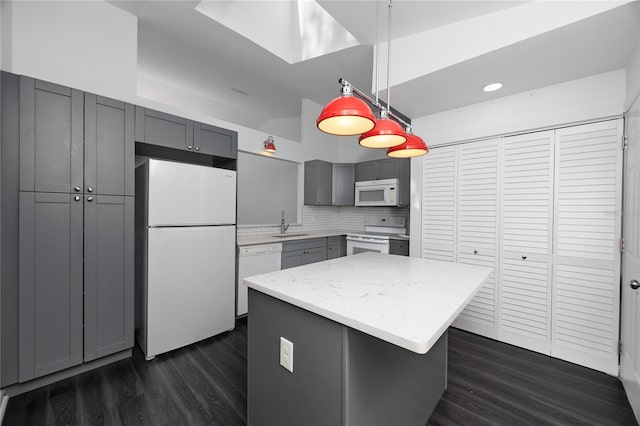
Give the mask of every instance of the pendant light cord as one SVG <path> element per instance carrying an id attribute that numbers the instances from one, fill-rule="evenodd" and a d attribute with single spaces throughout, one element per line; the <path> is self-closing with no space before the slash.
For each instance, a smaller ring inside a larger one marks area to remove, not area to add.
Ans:
<path id="1" fill-rule="evenodd" d="M 391 43 L 391 18 L 392 4 L 392 0 L 389 0 L 388 5 L 388 39 L 387 74 L 387 103 L 386 107 L 387 111 L 390 111 L 390 65 Z"/>
<path id="2" fill-rule="evenodd" d="M 376 25 L 377 29 L 376 34 L 376 48 L 375 81 L 375 85 L 376 105 L 380 104 L 379 103 L 379 65 L 380 43 L 379 41 L 380 37 L 380 31 L 379 12 L 379 8 L 380 0 L 376 0 Z"/>

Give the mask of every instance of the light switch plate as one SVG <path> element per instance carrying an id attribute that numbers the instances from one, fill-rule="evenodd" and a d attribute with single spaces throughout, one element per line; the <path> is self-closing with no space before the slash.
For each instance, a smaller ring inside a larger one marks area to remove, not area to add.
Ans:
<path id="1" fill-rule="evenodd" d="M 280 365 L 289 371 L 293 373 L 293 343 L 281 336 L 280 341 Z"/>

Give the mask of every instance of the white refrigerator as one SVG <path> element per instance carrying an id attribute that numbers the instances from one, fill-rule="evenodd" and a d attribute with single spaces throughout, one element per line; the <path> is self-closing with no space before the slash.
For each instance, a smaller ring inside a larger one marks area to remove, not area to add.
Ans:
<path id="1" fill-rule="evenodd" d="M 136 338 L 148 361 L 156 356 L 232 329 L 235 325 L 235 269 L 236 171 L 161 160 L 149 159 L 136 168 Z"/>

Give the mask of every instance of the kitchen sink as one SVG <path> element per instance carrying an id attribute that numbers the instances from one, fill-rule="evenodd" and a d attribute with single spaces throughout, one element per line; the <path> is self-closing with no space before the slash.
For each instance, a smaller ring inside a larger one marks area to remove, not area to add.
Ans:
<path id="1" fill-rule="evenodd" d="M 276 238 L 295 237 L 309 235 L 306 233 L 287 233 L 283 234 L 280 234 L 272 235 L 272 237 Z"/>

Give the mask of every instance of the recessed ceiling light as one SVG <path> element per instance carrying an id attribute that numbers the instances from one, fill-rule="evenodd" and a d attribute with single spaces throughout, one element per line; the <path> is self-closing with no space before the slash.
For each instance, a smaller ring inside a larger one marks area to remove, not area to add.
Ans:
<path id="1" fill-rule="evenodd" d="M 496 82 L 497 83 L 492 83 L 485 86 L 484 86 L 482 90 L 486 92 L 492 92 L 500 89 L 503 85 L 502 83 Z"/>

